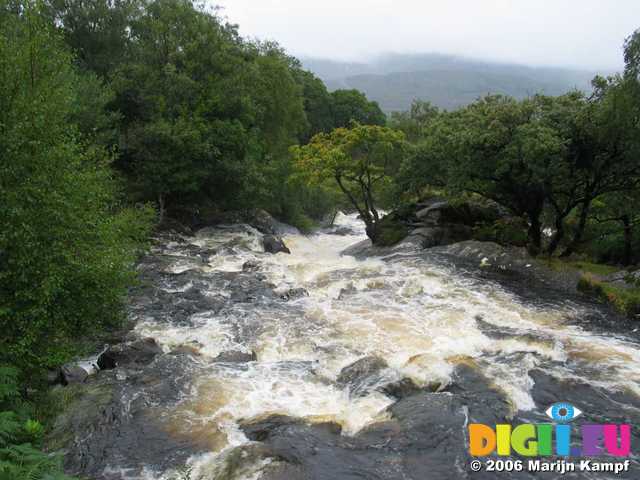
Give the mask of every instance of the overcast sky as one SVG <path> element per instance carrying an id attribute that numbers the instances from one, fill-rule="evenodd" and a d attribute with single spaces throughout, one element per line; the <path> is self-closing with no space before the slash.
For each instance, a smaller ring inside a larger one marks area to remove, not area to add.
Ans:
<path id="1" fill-rule="evenodd" d="M 295 56 L 312 56 L 346 60 L 364 60 L 381 53 L 395 52 L 408 53 L 445 53 L 477 58 L 535 65 L 569 66 L 590 69 L 619 69 L 622 64 L 621 46 L 626 36 L 640 26 L 640 0 L 208 0 L 224 8 L 221 14 L 240 26 L 242 36 L 276 40 Z"/>

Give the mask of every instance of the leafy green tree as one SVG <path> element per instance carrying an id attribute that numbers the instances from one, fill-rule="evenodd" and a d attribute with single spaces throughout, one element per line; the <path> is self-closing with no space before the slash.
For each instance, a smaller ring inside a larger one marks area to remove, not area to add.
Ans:
<path id="1" fill-rule="evenodd" d="M 438 108 L 434 106 L 429 102 L 418 100 L 414 100 L 409 111 L 405 112 L 392 112 L 390 120 L 390 127 L 405 133 L 408 141 L 413 142 L 417 142 L 425 136 L 425 130 L 439 117 L 440 113 Z"/>
<path id="2" fill-rule="evenodd" d="M 621 237 L 622 250 L 617 257 L 615 252 L 602 252 L 608 256 L 607 260 L 619 261 L 624 265 L 630 265 L 639 258 L 637 252 L 634 253 L 634 247 L 638 240 L 635 233 L 640 225 L 640 213 L 636 207 L 640 201 L 640 189 L 604 194 L 596 199 L 592 208 L 592 220 L 600 237 Z M 599 238 L 592 238 L 592 242 L 598 243 Z"/>
<path id="3" fill-rule="evenodd" d="M 625 74 L 640 81 L 640 29 L 639 29 L 625 39 L 624 48 Z"/>
<path id="4" fill-rule="evenodd" d="M 119 64 L 122 63 L 130 45 L 129 30 L 133 22 L 145 4 L 145 0 L 45 0 L 48 14 L 54 23 L 59 26 L 67 43 L 71 48 L 74 54 L 74 60 L 81 68 L 95 73 L 102 78 L 109 77 Z"/>
<path id="5" fill-rule="evenodd" d="M 384 126 L 386 123 L 386 117 L 376 102 L 368 100 L 364 94 L 357 90 L 353 89 L 351 90 L 336 90 L 331 93 L 331 107 L 334 127 L 348 127 L 353 121 L 364 125 L 375 125 Z"/>
<path id="6" fill-rule="evenodd" d="M 78 80 L 69 54 L 59 36 L 38 8 L 25 1 L 19 10 L 1 9 L 0 20 L 0 328 L 3 334 L 0 340 L 0 363 L 16 364 L 26 377 L 47 366 L 58 365 L 72 353 L 74 340 L 81 334 L 121 320 L 124 296 L 135 275 L 131 268 L 139 241 L 148 234 L 151 211 L 125 209 L 119 204 L 117 184 L 109 167 L 110 157 L 102 148 L 83 138 L 71 123 Z"/>
<path id="7" fill-rule="evenodd" d="M 365 223 L 367 236 L 375 243 L 378 236 L 378 228 L 381 218 L 378 208 L 377 195 L 391 182 L 391 178 L 402 159 L 405 144 L 404 135 L 400 132 L 381 126 L 355 124 L 351 129 L 338 128 L 327 134 L 319 134 L 312 138 L 310 143 L 302 147 L 294 147 L 293 152 L 298 170 L 313 184 L 321 184 L 328 181 L 334 182 L 349 201 L 352 207 L 356 209 Z"/>
<path id="8" fill-rule="evenodd" d="M 164 0 L 149 4 L 131 26 L 132 48 L 126 62 L 114 74 L 113 87 L 116 93 L 115 106 L 122 113 L 120 149 L 122 153 L 117 164 L 126 174 L 137 198 L 156 201 L 162 213 L 175 203 L 197 203 L 198 199 L 209 195 L 219 199 L 239 189 L 245 179 L 237 173 L 251 170 L 246 164 L 249 148 L 260 148 L 252 138 L 253 133 L 248 125 L 256 122 L 258 105 L 251 98 L 246 88 L 254 72 L 235 29 L 220 23 L 216 17 L 206 12 L 195 9 L 191 2 L 184 0 Z"/>
<path id="9" fill-rule="evenodd" d="M 312 137 L 318 133 L 328 133 L 335 127 L 331 109 L 331 97 L 324 83 L 312 73 L 298 68 L 295 73 L 298 82 L 302 87 L 302 92 L 306 117 L 309 126 L 307 131 L 300 137 L 300 143 L 307 143 Z"/>
<path id="10" fill-rule="evenodd" d="M 472 192 L 495 201 L 510 210 L 513 214 L 526 218 L 529 224 L 528 236 L 530 251 L 537 253 L 542 249 L 542 216 L 546 202 L 549 182 L 557 175 L 562 176 L 564 167 L 561 161 L 565 147 L 563 139 L 557 132 L 538 118 L 538 104 L 533 100 L 517 101 L 508 97 L 489 96 L 452 115 L 453 126 L 451 136 L 446 139 L 451 157 L 448 176 L 454 186 L 468 192 Z"/>
<path id="11" fill-rule="evenodd" d="M 562 255 L 568 256 L 579 247 L 590 213 L 591 204 L 601 195 L 636 190 L 640 185 L 640 164 L 637 160 L 640 153 L 638 138 L 640 133 L 636 118 L 640 112 L 638 108 L 640 104 L 634 100 L 634 80 L 627 77 L 616 76 L 608 79 L 597 77 L 594 81 L 594 92 L 569 118 L 562 121 L 561 125 L 569 126 L 567 140 L 569 155 L 568 161 L 572 167 L 572 175 L 563 179 L 564 184 L 573 185 L 574 206 L 578 208 L 578 219 L 573 229 L 572 236 Z M 552 242 L 550 253 L 554 251 Z"/>

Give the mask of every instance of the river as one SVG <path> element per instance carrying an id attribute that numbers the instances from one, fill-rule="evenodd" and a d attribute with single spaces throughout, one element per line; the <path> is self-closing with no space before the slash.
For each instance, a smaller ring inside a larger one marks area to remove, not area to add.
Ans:
<path id="1" fill-rule="evenodd" d="M 151 285 L 132 307 L 136 335 L 155 338 L 167 354 L 145 370 L 120 373 L 118 399 L 125 413 L 155 424 L 156 437 L 135 440 L 142 443 L 165 442 L 181 454 L 167 453 L 151 444 L 138 447 L 126 441 L 91 467 L 96 478 L 160 480 L 187 478 L 193 480 L 279 478 L 496 478 L 468 473 L 464 428 L 469 421 L 506 419 L 544 423 L 545 401 L 560 400 L 572 402 L 591 420 L 634 423 L 633 441 L 637 440 L 640 399 L 640 346 L 632 337 L 589 327 L 583 318 L 609 313 L 577 298 L 522 296 L 506 285 L 445 258 L 407 248 L 390 249 L 362 259 L 340 254 L 345 248 L 365 238 L 363 225 L 352 215 L 338 215 L 336 226 L 305 237 L 290 228 L 283 237 L 292 254 L 265 254 L 258 231 L 246 225 L 206 228 L 195 236 L 157 242 L 150 257 Z M 365 357 L 374 366 L 362 375 L 340 375 L 343 369 Z M 456 439 L 430 444 L 418 436 L 454 428 Z M 245 352 L 251 361 L 219 361 L 223 352 Z M 174 313 L 189 300 L 197 292 L 199 308 Z M 581 473 L 574 478 L 622 478 L 599 473 Z M 429 407 L 443 405 L 442 424 Z M 403 410 L 424 412 L 423 424 L 415 425 L 420 413 L 403 414 Z M 189 466 L 181 474 L 175 467 L 178 460 Z M 408 404 L 416 391 L 422 404 Z M 128 430 L 122 426 L 116 437 L 126 437 Z M 173 386 L 166 391 L 157 386 L 168 382 Z M 639 478 L 636 471 L 625 478 Z"/>

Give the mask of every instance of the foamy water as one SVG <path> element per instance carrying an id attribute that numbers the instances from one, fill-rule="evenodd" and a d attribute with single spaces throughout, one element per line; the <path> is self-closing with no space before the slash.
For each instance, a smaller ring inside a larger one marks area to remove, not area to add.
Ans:
<path id="1" fill-rule="evenodd" d="M 337 224 L 352 229 L 353 235 L 318 234 L 307 236 L 293 233 L 283 237 L 292 255 L 263 253 L 259 233 L 250 227 L 207 229 L 190 242 L 217 249 L 204 267 L 187 258 L 176 260 L 171 267 L 177 273 L 193 267 L 206 272 L 239 271 L 248 259 L 260 263 L 260 272 L 281 290 L 303 287 L 310 295 L 281 305 L 240 305 L 222 315 L 200 314 L 189 328 L 143 320 L 136 326 L 140 335 L 153 336 L 168 350 L 182 344 L 198 345 L 201 356 L 191 389 L 181 402 L 164 419 L 172 434 L 195 438 L 212 453 L 191 458 L 192 480 L 212 475 L 232 448 L 248 441 L 238 426 L 240 421 L 282 414 L 314 421 L 333 421 L 342 424 L 344 435 L 353 435 L 367 425 L 385 419 L 385 408 L 395 401 L 377 390 L 359 397 L 334 382 L 342 368 L 367 355 L 379 356 L 389 363 L 388 378 L 411 378 L 419 385 L 448 382 L 456 362 L 471 356 L 489 379 L 506 392 L 516 410 L 529 410 L 536 407 L 530 394 L 533 383 L 527 372 L 544 362 L 556 361 L 554 375 L 582 379 L 598 386 L 640 392 L 640 350 L 626 339 L 590 333 L 565 320 L 581 313 L 579 306 L 571 303 L 542 307 L 522 304 L 516 297 L 492 282 L 481 283 L 457 273 L 453 267 L 432 264 L 419 255 L 403 254 L 361 260 L 339 254 L 344 248 L 365 238 L 363 225 L 353 216 L 338 215 Z M 207 361 L 228 349 L 257 353 L 257 361 L 244 364 L 214 364 Z M 497 339 L 487 337 L 477 325 L 476 316 L 497 327 L 506 327 L 528 335 Z M 568 365 L 598 365 L 607 375 L 585 378 L 582 369 Z M 255 335 L 238 339 L 235 332 L 249 325 L 259 325 Z M 263 464 L 247 465 L 243 478 L 257 478 Z M 148 472 L 145 479 L 171 478 L 171 472 Z M 503 360 L 506 354 L 520 353 L 518 363 Z M 225 296 L 222 290 L 210 294 Z"/>

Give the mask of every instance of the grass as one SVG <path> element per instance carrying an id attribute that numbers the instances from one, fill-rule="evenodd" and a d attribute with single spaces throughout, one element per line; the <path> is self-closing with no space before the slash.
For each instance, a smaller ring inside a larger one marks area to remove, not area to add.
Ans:
<path id="1" fill-rule="evenodd" d="M 620 270 L 619 267 L 580 260 L 565 260 L 557 258 L 548 258 L 541 261 L 552 270 L 559 272 L 575 271 L 580 274 L 577 286 L 578 291 L 594 297 L 600 301 L 611 305 L 619 312 L 631 318 L 640 318 L 640 285 L 620 286 L 606 282 L 603 278 Z"/>
<path id="2" fill-rule="evenodd" d="M 590 273 L 584 273 L 579 280 L 577 287 L 581 292 L 593 295 L 601 301 L 611 304 L 621 313 L 632 318 L 640 317 L 640 288 L 636 287 L 625 288 L 616 286 L 602 281 Z"/>
<path id="3" fill-rule="evenodd" d="M 561 271 L 576 270 L 585 273 L 598 276 L 607 276 L 620 270 L 618 267 L 604 264 L 593 263 L 591 262 L 579 260 L 565 260 L 553 257 L 554 258 L 543 259 L 542 262 L 554 271 Z"/>

